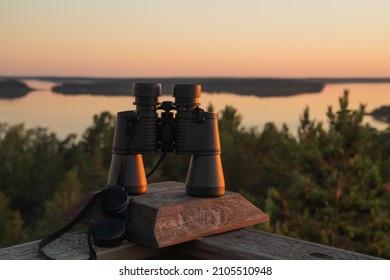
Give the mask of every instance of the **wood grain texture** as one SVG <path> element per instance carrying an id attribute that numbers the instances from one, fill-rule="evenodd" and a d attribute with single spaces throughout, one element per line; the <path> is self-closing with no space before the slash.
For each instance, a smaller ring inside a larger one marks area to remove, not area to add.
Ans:
<path id="1" fill-rule="evenodd" d="M 146 195 L 132 197 L 129 209 L 131 217 L 128 226 L 128 239 L 137 242 L 147 245 L 159 248 L 170 246 L 207 236 L 249 226 L 268 221 L 269 217 L 257 208 L 238 193 L 226 192 L 224 196 L 215 198 L 202 198 L 192 197 L 185 195 L 185 187 L 183 183 L 171 182 L 162 186 L 159 184 L 151 184 Z"/>
<path id="2" fill-rule="evenodd" d="M 153 248 L 148 246 L 141 245 L 131 242 L 126 242 L 119 246 L 112 248 L 96 248 L 98 259 L 145 259 L 159 257 L 166 254 L 177 253 L 180 258 L 215 259 L 256 259 L 313 260 L 317 259 L 356 260 L 364 260 L 377 259 L 375 257 L 327 246 L 278 235 L 264 232 L 247 229 L 241 229 L 233 231 L 211 236 L 202 239 L 160 249 Z M 45 252 L 56 259 L 88 259 L 88 248 L 86 242 L 86 234 L 83 232 L 78 232 L 65 235 L 49 245 L 45 248 Z M 17 260 L 42 259 L 37 252 L 37 246 L 39 241 L 35 241 L 6 248 L 0 249 L 0 260 Z"/>
<path id="3" fill-rule="evenodd" d="M 168 182 L 149 184 L 148 189 L 146 194 L 135 196 L 130 196 L 129 211 L 129 222 L 127 228 L 127 239 L 139 243 L 157 248 L 161 248 L 197 239 L 202 237 L 246 227 L 268 221 L 269 217 L 239 194 L 227 191 L 224 196 L 213 198 L 202 198 L 187 196 L 185 193 L 185 183 L 168 181 Z M 92 195 L 87 196 L 63 213 L 61 217 L 67 220 L 72 220 L 82 208 L 91 199 Z M 87 217 L 83 220 L 87 223 L 91 221 L 90 217 Z"/>
<path id="4" fill-rule="evenodd" d="M 51 257 L 55 259 L 68 260 L 72 259 L 77 260 L 88 259 L 89 255 L 86 233 L 84 232 L 73 233 L 67 234 L 51 243 L 44 248 L 44 251 Z M 96 247 L 97 258 L 100 259 L 112 260 L 125 259 L 145 259 L 150 258 L 164 254 L 167 250 L 154 248 L 130 242 L 125 242 L 119 246 L 112 248 L 106 248 Z M 38 260 L 43 258 L 38 253 L 38 245 L 39 241 L 35 241 L 1 249 L 0 250 L 0 260 Z"/>
<path id="5" fill-rule="evenodd" d="M 266 259 L 299 260 L 331 259 L 342 260 L 346 259 L 350 260 L 361 259 L 368 260 L 377 258 L 367 255 L 345 250 L 314 243 L 265 232 L 246 229 L 240 229 L 234 231 L 212 236 L 180 245 L 174 248 L 179 252 L 185 253 L 191 256 L 195 256 L 202 259 Z"/>

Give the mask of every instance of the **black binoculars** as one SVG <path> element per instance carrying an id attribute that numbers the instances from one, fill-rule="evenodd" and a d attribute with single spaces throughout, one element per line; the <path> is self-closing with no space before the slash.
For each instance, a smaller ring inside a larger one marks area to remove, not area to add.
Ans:
<path id="1" fill-rule="evenodd" d="M 217 113 L 207 112 L 200 108 L 199 99 L 201 95 L 201 86 L 190 84 L 177 84 L 173 86 L 173 92 L 174 102 L 168 101 L 159 102 L 158 98 L 162 95 L 162 86 L 158 83 L 134 83 L 133 88 L 135 110 L 118 112 L 113 144 L 113 152 L 108 181 L 108 187 L 121 187 L 130 195 L 144 194 L 147 190 L 147 182 L 143 163 L 142 154 L 149 154 L 174 152 L 178 155 L 192 155 L 186 179 L 186 194 L 191 196 L 204 197 L 212 197 L 223 196 L 225 191 L 225 184 L 220 154 L 221 150 L 218 127 Z"/>

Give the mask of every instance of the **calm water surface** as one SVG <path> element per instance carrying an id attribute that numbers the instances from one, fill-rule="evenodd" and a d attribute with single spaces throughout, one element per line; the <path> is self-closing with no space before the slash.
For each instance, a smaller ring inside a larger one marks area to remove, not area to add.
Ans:
<path id="1" fill-rule="evenodd" d="M 338 99 L 343 93 L 344 89 L 350 89 L 350 108 L 357 109 L 360 103 L 366 104 L 367 112 L 382 105 L 390 105 L 390 83 L 376 84 L 354 83 L 350 84 L 335 84 L 327 85 L 321 93 L 296 95 L 289 97 L 263 98 L 251 96 L 242 96 L 229 93 L 211 94 L 203 92 L 201 99 L 202 107 L 206 109 L 211 102 L 217 113 L 227 105 L 234 106 L 242 116 L 242 124 L 246 127 L 257 127 L 260 131 L 266 122 L 274 122 L 279 128 L 285 123 L 290 129 L 291 133 L 295 135 L 299 122 L 299 118 L 302 114 L 305 107 L 309 105 L 312 118 L 326 123 L 327 106 L 333 106 L 335 111 L 338 107 Z M 26 82 L 29 86 L 38 90 L 31 92 L 26 97 L 10 100 L 0 99 L 0 122 L 6 122 L 11 125 L 21 123 L 25 123 L 28 128 L 39 126 L 46 127 L 51 131 L 57 133 L 58 137 L 63 138 L 70 133 L 75 133 L 80 136 L 92 122 L 92 116 L 106 110 L 114 114 L 119 111 L 134 109 L 133 97 L 120 96 L 116 97 L 81 95 L 63 95 L 54 93 L 50 90 L 54 83 L 35 80 L 27 80 Z M 378 129 L 385 129 L 388 125 L 376 121 L 367 115 L 363 121 Z M 167 96 L 163 96 L 160 100 L 173 100 Z"/>

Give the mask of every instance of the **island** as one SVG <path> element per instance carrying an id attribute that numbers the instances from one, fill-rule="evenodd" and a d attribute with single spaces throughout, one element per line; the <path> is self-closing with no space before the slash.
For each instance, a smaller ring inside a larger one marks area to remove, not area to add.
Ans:
<path id="1" fill-rule="evenodd" d="M 26 95 L 31 91 L 33 90 L 33 89 L 29 87 L 24 83 L 18 80 L 8 79 L 4 79 L 6 80 L 0 80 L 0 98 L 5 99 L 11 99 L 18 98 L 22 97 Z"/>
<path id="2" fill-rule="evenodd" d="M 390 105 L 384 105 L 386 106 L 382 106 L 371 111 L 369 114 L 370 115 L 375 119 L 379 121 L 384 122 L 390 124 Z"/>
<path id="3" fill-rule="evenodd" d="M 52 88 L 53 92 L 64 94 L 80 94 L 103 95 L 111 96 L 120 95 L 131 95 L 131 90 L 133 82 L 150 83 L 162 83 L 163 94 L 171 95 L 171 92 L 173 84 L 187 83 L 194 84 L 201 84 L 203 92 L 214 93 L 233 93 L 241 95 L 252 95 L 260 97 L 274 97 L 278 96 L 282 97 L 305 93 L 317 93 L 321 92 L 325 85 L 323 82 L 298 79 L 264 78 L 139 78 L 117 79 L 118 78 L 106 79 L 97 78 L 95 79 L 79 79 L 77 80 L 73 78 L 68 81 L 62 79 L 62 84 Z"/>

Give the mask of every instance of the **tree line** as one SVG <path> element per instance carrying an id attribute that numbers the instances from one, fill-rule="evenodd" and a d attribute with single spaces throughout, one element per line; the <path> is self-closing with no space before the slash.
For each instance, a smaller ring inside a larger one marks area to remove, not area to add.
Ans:
<path id="1" fill-rule="evenodd" d="M 260 131 L 242 126 L 240 113 L 233 107 L 228 106 L 220 112 L 218 121 L 222 148 L 222 159 L 227 189 L 241 193 L 270 216 L 270 222 L 256 226 L 260 229 L 297 238 L 386 258 L 390 257 L 390 129 L 379 131 L 362 123 L 366 108 L 362 106 L 357 110 L 351 110 L 348 106 L 348 91 L 339 99 L 339 107 L 336 111 L 330 106 L 327 113 L 327 124 L 310 119 L 310 111 L 307 107 L 300 118 L 300 125 L 296 136 L 292 135 L 286 125 L 278 129 L 273 123 L 269 123 Z M 111 159 L 112 139 L 115 126 L 115 116 L 106 111 L 93 117 L 93 122 L 79 140 L 73 133 L 61 140 L 53 133 L 43 128 L 28 129 L 21 125 L 10 126 L 6 124 L 0 124 L 0 247 L 7 246 L 41 238 L 59 228 L 63 223 L 57 216 L 87 193 L 105 188 Z M 154 173 L 149 182 L 170 180 L 185 181 L 190 157 L 168 154 L 160 168 Z M 151 169 L 159 155 L 144 156 L 146 172 Z"/>

